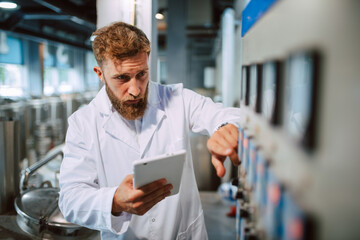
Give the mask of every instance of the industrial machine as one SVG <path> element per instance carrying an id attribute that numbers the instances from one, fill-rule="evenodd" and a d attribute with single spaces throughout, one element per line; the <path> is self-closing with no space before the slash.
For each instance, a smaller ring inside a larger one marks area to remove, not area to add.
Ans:
<path id="1" fill-rule="evenodd" d="M 286 0 L 270 1 L 252 0 L 245 6 L 238 7 L 234 16 L 241 17 L 241 23 L 236 28 L 235 37 L 236 81 L 240 81 L 240 107 L 246 116 L 246 120 L 239 129 L 239 144 L 238 149 L 242 162 L 238 170 L 238 176 L 233 183 L 238 187 L 237 198 L 237 239 L 357 239 L 360 235 L 359 223 L 360 219 L 359 189 L 356 184 L 360 167 L 359 156 L 360 89 L 359 87 L 360 31 L 357 25 L 360 19 L 355 9 L 359 9 L 360 5 L 358 1 L 304 1 Z"/>

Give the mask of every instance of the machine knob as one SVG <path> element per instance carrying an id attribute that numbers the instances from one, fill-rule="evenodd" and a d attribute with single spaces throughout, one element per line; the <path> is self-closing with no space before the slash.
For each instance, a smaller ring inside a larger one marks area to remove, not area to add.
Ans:
<path id="1" fill-rule="evenodd" d="M 245 191 L 242 189 L 238 189 L 238 191 L 236 193 L 236 199 L 241 200 L 243 200 L 245 202 L 249 202 L 249 198 Z"/>
<path id="2" fill-rule="evenodd" d="M 244 238 L 245 236 L 245 240 L 258 240 L 259 239 L 256 234 L 252 233 L 247 233 L 249 234 L 245 234 Z"/>
<path id="3" fill-rule="evenodd" d="M 233 185 L 237 187 L 239 186 L 239 180 L 237 176 L 236 178 L 232 179 L 232 183 L 231 181 L 232 185 Z"/>
<path id="4" fill-rule="evenodd" d="M 244 199 L 245 196 L 244 195 L 243 190 L 238 190 L 236 194 L 236 199 Z"/>
<path id="5" fill-rule="evenodd" d="M 246 208 L 240 208 L 240 210 L 239 214 L 240 218 L 249 218 L 250 214 L 248 209 Z"/>
<path id="6" fill-rule="evenodd" d="M 257 233 L 256 232 L 255 228 L 253 224 L 247 224 L 249 225 L 245 226 L 244 233 L 244 239 L 247 240 L 258 240 L 260 239 Z"/>

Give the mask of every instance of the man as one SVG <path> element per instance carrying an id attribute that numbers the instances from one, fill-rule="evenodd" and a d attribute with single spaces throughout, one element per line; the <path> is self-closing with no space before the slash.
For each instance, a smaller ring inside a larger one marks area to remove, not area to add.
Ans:
<path id="1" fill-rule="evenodd" d="M 231 108 L 223 108 L 209 99 L 183 88 L 181 84 L 165 86 L 149 81 L 148 59 L 150 52 L 150 42 L 142 31 L 133 26 L 119 22 L 94 31 L 93 51 L 98 64 L 94 69 L 99 78 L 105 85 L 89 105 L 77 111 L 70 117 L 63 162 L 60 171 L 60 194 L 59 205 L 63 214 L 68 221 L 94 229 L 100 230 L 103 239 L 207 239 L 203 213 L 194 174 L 189 137 L 189 131 L 211 135 L 207 145 L 212 155 L 212 162 L 220 178 L 226 173 L 223 162 L 228 155 L 236 166 L 240 162 L 236 152 L 238 134 L 236 126 L 227 122 L 237 123 L 240 119 L 239 109 Z M 133 189 L 132 180 L 132 163 L 139 159 L 173 152 L 185 148 L 187 152 L 179 194 L 169 196 L 172 185 L 161 179 L 138 189 Z"/>

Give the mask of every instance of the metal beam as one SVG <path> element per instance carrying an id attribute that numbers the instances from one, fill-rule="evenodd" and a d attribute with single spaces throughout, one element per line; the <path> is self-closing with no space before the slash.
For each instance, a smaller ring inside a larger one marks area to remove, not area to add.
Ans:
<path id="1" fill-rule="evenodd" d="M 71 17 L 73 16 L 65 15 L 45 14 L 38 14 L 34 13 L 36 14 L 25 14 L 23 17 L 24 20 L 55 20 L 60 21 L 67 20 L 71 20 Z"/>
<path id="2" fill-rule="evenodd" d="M 35 2 L 45 7 L 46 7 L 59 14 L 69 15 L 74 17 L 70 20 L 76 23 L 87 27 L 92 29 L 96 29 L 96 23 L 83 14 L 83 12 L 82 12 L 75 10 L 80 8 L 77 5 L 69 3 L 70 2 L 51 0 L 32 0 Z"/>
<path id="3" fill-rule="evenodd" d="M 9 31 L 11 31 L 16 28 L 17 25 L 23 20 L 23 16 L 21 12 L 18 12 L 20 11 L 14 13 L 7 19 L 0 25 L 2 25 L 1 28 L 2 29 Z"/>
<path id="4" fill-rule="evenodd" d="M 14 29 L 13 32 L 27 35 L 32 36 L 36 38 L 43 39 L 48 39 L 48 40 L 57 42 L 73 46 L 89 50 L 91 50 L 91 46 L 90 44 L 86 44 L 86 42 L 82 42 L 82 43 L 70 41 L 67 39 L 61 38 L 55 35 L 53 35 L 42 33 L 27 29 L 18 27 L 19 28 Z"/>
<path id="5" fill-rule="evenodd" d="M 85 26 L 90 29 L 93 30 L 95 29 L 95 25 L 84 20 L 75 16 L 68 15 L 64 14 L 60 15 L 61 14 L 39 14 L 35 13 L 33 14 L 25 14 L 23 17 L 24 20 L 46 20 L 65 21 L 71 21 L 75 23 L 80 25 Z"/>

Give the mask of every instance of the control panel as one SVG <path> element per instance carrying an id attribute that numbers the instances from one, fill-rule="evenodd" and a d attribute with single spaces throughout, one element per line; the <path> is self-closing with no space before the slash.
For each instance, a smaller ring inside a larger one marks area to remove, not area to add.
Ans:
<path id="1" fill-rule="evenodd" d="M 359 1 L 333 1 L 251 0 L 240 12 L 237 8 L 237 16 L 241 16 L 242 28 L 237 28 L 236 41 L 240 43 L 237 51 L 236 80 L 240 81 L 239 98 L 239 105 L 245 116 L 245 120 L 239 128 L 238 154 L 241 158 L 241 163 L 237 170 L 237 175 L 233 182 L 237 189 L 237 199 L 236 230 L 238 239 L 360 239 L 360 206 L 359 202 L 360 190 L 356 184 L 359 180 L 360 160 L 360 127 L 360 87 L 359 83 L 360 69 L 357 65 L 360 61 L 360 31 L 356 24 L 360 21 L 360 15 L 355 12 L 360 6 Z"/>

